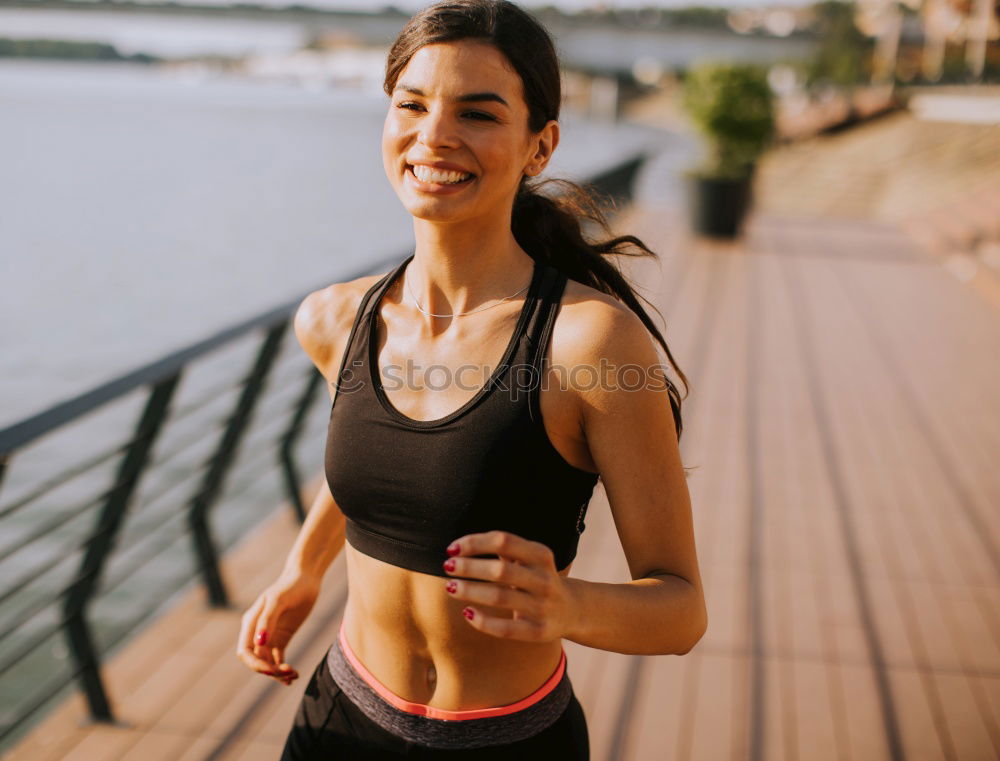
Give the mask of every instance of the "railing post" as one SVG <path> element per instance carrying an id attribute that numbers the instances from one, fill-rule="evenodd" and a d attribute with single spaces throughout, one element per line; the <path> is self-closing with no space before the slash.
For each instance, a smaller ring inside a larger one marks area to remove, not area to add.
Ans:
<path id="1" fill-rule="evenodd" d="M 99 654 L 94 645 L 85 615 L 87 606 L 97 586 L 120 529 L 132 495 L 148 460 L 150 452 L 165 419 L 169 404 L 181 374 L 176 373 L 153 387 L 127 453 L 122 461 L 112 488 L 98 518 L 76 577 L 66 592 L 63 604 L 63 621 L 68 644 L 78 669 L 78 677 L 87 700 L 91 716 L 95 721 L 110 722 L 114 720 L 101 675 Z"/>
<path id="2" fill-rule="evenodd" d="M 188 518 L 200 571 L 208 593 L 210 606 L 218 608 L 229 608 L 228 596 L 219 570 L 218 555 L 208 522 L 208 511 L 221 491 L 226 474 L 235 457 L 239 444 L 248 425 L 254 408 L 287 329 L 287 318 L 270 328 L 259 350 L 253 369 L 247 379 L 232 416 L 215 453 L 210 459 L 210 465 L 200 487 L 191 501 Z"/>
<path id="3" fill-rule="evenodd" d="M 292 453 L 292 449 L 300 433 L 305 421 L 307 412 L 324 377 L 317 369 L 313 367 L 297 405 L 290 424 L 282 438 L 280 449 L 280 458 L 288 495 L 300 523 L 304 522 L 306 514 L 301 495 L 300 482 Z"/>

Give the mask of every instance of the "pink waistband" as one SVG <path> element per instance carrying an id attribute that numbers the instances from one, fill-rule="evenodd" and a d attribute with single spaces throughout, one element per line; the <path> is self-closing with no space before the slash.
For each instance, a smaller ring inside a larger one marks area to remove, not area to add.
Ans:
<path id="1" fill-rule="evenodd" d="M 461 710 L 447 710 L 408 701 L 395 694 L 373 676 L 357 657 L 348 643 L 342 621 L 339 632 L 339 641 L 342 649 L 350 664 L 371 688 L 390 704 L 402 711 L 434 718 L 453 720 L 462 720 L 507 715 L 524 709 L 538 702 L 553 690 L 562 678 L 566 668 L 566 654 L 563 648 L 558 666 L 542 686 L 526 697 L 513 703 L 503 706 L 479 709 Z"/>

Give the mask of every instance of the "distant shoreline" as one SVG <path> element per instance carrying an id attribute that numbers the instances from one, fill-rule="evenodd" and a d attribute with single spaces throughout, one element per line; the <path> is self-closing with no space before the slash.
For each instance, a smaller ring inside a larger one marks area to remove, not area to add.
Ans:
<path id="1" fill-rule="evenodd" d="M 231 16 L 280 18 L 285 17 L 310 17 L 318 19 L 379 19 L 401 23 L 412 16 L 412 12 L 393 6 L 389 1 L 378 9 L 368 10 L 322 7 L 292 0 L 285 5 L 270 5 L 248 2 L 218 3 L 188 3 L 163 0 L 156 2 L 137 2 L 126 0 L 6 0 L 3 5 L 7 9 L 67 10 L 130 13 L 175 14 L 193 16 Z M 589 26 L 611 27 L 624 29 L 659 30 L 700 29 L 734 33 L 727 20 L 735 9 L 723 6 L 704 6 L 694 2 L 689 5 L 667 8 L 586 8 L 571 12 L 552 6 L 532 7 L 531 12 L 546 24 L 574 28 L 585 28 Z M 801 0 L 783 3 L 778 0 L 778 5 L 789 5 L 805 10 L 813 4 L 812 0 Z M 791 36 L 810 35 L 803 30 L 794 30 Z M 765 7 L 771 4 L 768 0 L 760 0 L 759 7 Z M 747 30 L 752 36 L 760 32 Z"/>
<path id="2" fill-rule="evenodd" d="M 131 62 L 145 64 L 160 63 L 161 58 L 145 53 L 123 54 L 113 45 L 107 43 L 37 38 L 22 39 L 0 38 L 0 58 L 12 58 L 49 59 L 79 61 L 102 61 Z"/>

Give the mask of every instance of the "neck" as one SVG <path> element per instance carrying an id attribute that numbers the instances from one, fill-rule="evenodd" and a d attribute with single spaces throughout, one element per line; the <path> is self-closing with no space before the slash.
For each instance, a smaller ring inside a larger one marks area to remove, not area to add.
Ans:
<path id="1" fill-rule="evenodd" d="M 529 282 L 535 261 L 516 243 L 508 225 L 443 225 L 414 218 L 416 245 L 414 257 L 403 273 L 404 289 L 401 293 L 411 294 L 418 299 L 421 307 L 428 312 L 448 315 L 466 312 L 515 293 Z M 516 298 L 527 295 L 522 292 Z"/>

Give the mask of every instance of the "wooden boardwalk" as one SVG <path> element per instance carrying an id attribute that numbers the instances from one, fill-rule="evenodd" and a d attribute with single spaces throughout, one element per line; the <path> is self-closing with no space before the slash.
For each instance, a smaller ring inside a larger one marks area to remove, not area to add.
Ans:
<path id="1" fill-rule="evenodd" d="M 986 760 L 1000 755 L 1000 309 L 947 273 L 939 259 L 917 247 L 894 224 L 758 213 L 737 245 L 691 240 L 674 211 L 649 205 L 628 210 L 618 224 L 662 254 L 661 262 L 634 262 L 631 275 L 666 318 L 668 343 L 693 385 L 684 407 L 683 459 L 689 467 L 699 555 L 709 608 L 709 632 L 688 656 L 629 656 L 566 644 L 570 674 L 588 717 L 594 761 L 870 761 L 911 759 Z M 106 670 L 112 701 L 125 726 L 88 726 L 79 696 L 61 707 L 8 757 L 36 761 L 276 761 L 308 676 L 334 638 L 346 592 L 342 555 L 331 567 L 318 605 L 287 653 L 303 677 L 288 688 L 250 673 L 233 655 L 241 612 L 276 574 L 298 526 L 284 510 L 225 558 L 223 572 L 237 603 L 231 611 L 208 611 L 200 590 L 138 637 Z M 627 581 L 627 569 L 601 487 L 593 501 L 573 575 L 595 581 Z"/>

